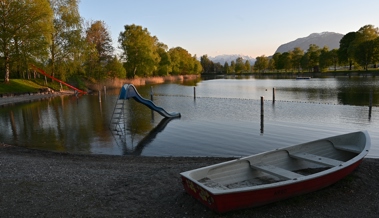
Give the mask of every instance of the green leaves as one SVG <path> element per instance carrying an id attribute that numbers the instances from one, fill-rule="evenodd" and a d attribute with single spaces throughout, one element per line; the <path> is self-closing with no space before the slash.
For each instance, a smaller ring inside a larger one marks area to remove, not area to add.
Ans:
<path id="1" fill-rule="evenodd" d="M 158 41 L 158 37 L 151 36 L 146 28 L 133 24 L 131 25 L 126 25 L 124 31 L 120 33 L 118 40 L 121 46 L 120 47 L 123 51 L 123 57 L 126 62 L 125 62 L 124 66 L 127 72 L 128 77 L 132 78 L 136 76 L 142 77 L 159 75 L 162 76 L 170 74 L 174 75 L 197 74 L 201 72 L 202 68 L 200 64 L 196 59 L 196 57 L 192 57 L 186 50 L 180 47 L 172 48 L 168 51 L 166 45 Z"/>
<path id="2" fill-rule="evenodd" d="M 16 70 L 19 74 L 21 70 L 26 70 L 28 62 L 35 61 L 39 58 L 40 59 L 47 54 L 46 49 L 50 41 L 49 37 L 52 32 L 52 19 L 53 13 L 47 0 L 25 0 L 21 1 L 17 0 L 2 0 L 0 3 L 0 52 L 4 58 L 5 78 L 5 82 L 9 82 L 10 72 L 10 64 L 15 62 Z"/>

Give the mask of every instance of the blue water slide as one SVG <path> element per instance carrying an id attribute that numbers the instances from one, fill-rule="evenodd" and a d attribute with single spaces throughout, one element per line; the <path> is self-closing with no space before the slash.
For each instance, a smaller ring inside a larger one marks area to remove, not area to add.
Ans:
<path id="1" fill-rule="evenodd" d="M 164 117 L 168 118 L 179 117 L 182 115 L 180 113 L 172 112 L 174 113 L 169 113 L 161 107 L 157 106 L 151 101 L 142 97 L 138 92 L 134 85 L 130 84 L 125 84 L 121 89 L 119 99 L 127 99 L 132 98 L 138 102 L 145 105 L 146 106 L 155 111 Z"/>

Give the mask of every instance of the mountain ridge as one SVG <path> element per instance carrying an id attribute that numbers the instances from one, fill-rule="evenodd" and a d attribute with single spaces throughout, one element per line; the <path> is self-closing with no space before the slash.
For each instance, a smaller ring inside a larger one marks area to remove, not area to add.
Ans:
<path id="1" fill-rule="evenodd" d="M 240 57 L 244 60 L 244 63 L 247 59 L 250 63 L 250 64 L 254 64 L 255 62 L 255 58 L 252 57 L 247 55 L 237 54 L 233 54 L 227 55 L 229 54 L 222 54 L 224 55 L 219 55 L 212 57 L 207 57 L 214 63 L 219 63 L 223 66 L 226 61 L 230 66 L 232 60 L 233 61 L 236 62 L 236 59 Z"/>
<path id="2" fill-rule="evenodd" d="M 282 53 L 286 52 L 291 51 L 296 47 L 300 47 L 302 50 L 306 51 L 309 47 L 310 44 L 314 44 L 321 48 L 325 46 L 327 46 L 330 50 L 339 48 L 339 42 L 342 38 L 344 35 L 339 33 L 331 32 L 322 32 L 320 33 L 312 33 L 308 36 L 306 37 L 302 37 L 284 44 L 280 45 L 277 49 L 275 53 Z"/>

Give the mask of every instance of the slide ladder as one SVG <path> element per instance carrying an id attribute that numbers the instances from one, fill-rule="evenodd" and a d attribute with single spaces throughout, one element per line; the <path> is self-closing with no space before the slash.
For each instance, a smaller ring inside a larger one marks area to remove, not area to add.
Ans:
<path id="1" fill-rule="evenodd" d="M 156 106 L 153 102 L 149 100 L 144 98 L 139 94 L 134 85 L 130 84 L 126 84 L 121 88 L 119 97 L 117 102 L 116 105 L 117 106 L 119 100 L 123 100 L 132 98 L 138 102 L 150 108 L 150 109 L 155 111 L 164 117 L 168 118 L 179 117 L 181 116 L 181 114 L 176 112 L 170 113 L 165 110 L 161 107 Z"/>
<path id="2" fill-rule="evenodd" d="M 73 86 L 58 79 L 46 73 L 46 72 L 39 68 L 34 65 L 31 64 L 30 66 L 35 70 L 41 74 L 58 82 L 82 94 L 86 94 L 86 92 L 79 89 Z"/>
<path id="3" fill-rule="evenodd" d="M 113 113 L 112 115 L 110 124 L 111 124 L 112 131 L 116 133 L 116 135 L 123 136 L 127 133 L 124 132 L 126 131 L 124 123 L 125 119 L 124 109 L 125 105 L 124 103 L 126 99 L 122 99 L 121 100 L 120 95 L 116 102 Z"/>
<path id="4" fill-rule="evenodd" d="M 162 108 L 157 106 L 151 101 L 142 97 L 137 91 L 133 84 L 126 84 L 121 88 L 120 93 L 115 105 L 111 119 L 110 123 L 110 127 L 114 135 L 117 136 L 117 140 L 119 140 L 121 144 L 126 145 L 126 136 L 127 128 L 125 123 L 126 119 L 125 110 L 125 100 L 132 98 L 138 102 L 146 106 L 164 116 L 164 123 L 162 120 L 157 130 L 152 132 L 156 133 L 162 131 L 169 121 L 174 118 L 178 118 L 182 115 L 179 113 L 169 113 Z M 146 144 L 148 140 L 145 139 L 143 144 Z"/>

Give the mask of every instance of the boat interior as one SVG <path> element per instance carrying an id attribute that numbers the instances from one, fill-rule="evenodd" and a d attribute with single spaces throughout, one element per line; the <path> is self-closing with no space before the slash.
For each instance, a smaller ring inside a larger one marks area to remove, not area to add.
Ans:
<path id="1" fill-rule="evenodd" d="M 225 190 L 270 184 L 288 180 L 296 180 L 300 178 L 312 175 L 316 176 L 321 175 L 327 170 L 334 168 L 342 167 L 344 163 L 350 160 L 360 154 L 364 148 L 365 143 L 363 136 L 359 136 L 341 140 L 337 138 L 326 139 L 275 150 L 270 152 L 263 153 L 220 164 L 204 168 L 198 171 L 194 171 L 189 175 L 197 181 L 210 188 Z"/>

